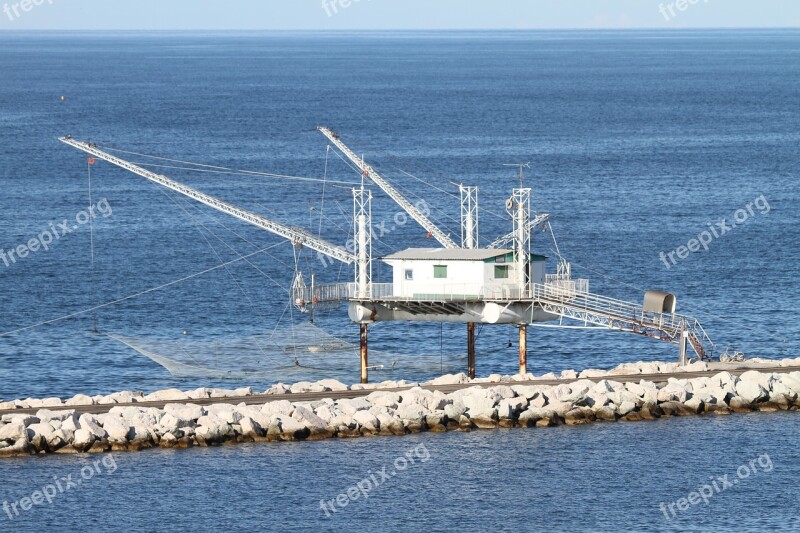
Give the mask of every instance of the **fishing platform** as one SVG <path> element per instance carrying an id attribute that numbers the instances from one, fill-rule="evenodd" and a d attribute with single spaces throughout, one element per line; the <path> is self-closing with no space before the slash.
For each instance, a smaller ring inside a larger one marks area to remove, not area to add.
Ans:
<path id="1" fill-rule="evenodd" d="M 59 140 L 96 158 L 106 161 L 217 210 L 289 240 L 298 248 L 308 248 L 327 258 L 353 266 L 353 282 L 318 284 L 312 274 L 308 285 L 302 272 L 296 270 L 291 288 L 292 304 L 303 312 L 313 313 L 315 308 L 347 305 L 349 318 L 360 326 L 360 362 L 362 383 L 368 382 L 369 364 L 368 326 L 377 322 L 405 321 L 466 323 L 467 332 L 468 376 L 475 377 L 475 324 L 512 325 L 519 329 L 519 374 L 527 374 L 527 325 L 568 320 L 584 326 L 632 333 L 679 345 L 680 364 L 689 362 L 689 348 L 699 360 L 710 359 L 714 345 L 697 319 L 676 313 L 676 296 L 660 291 L 647 291 L 639 304 L 590 293 L 588 279 L 573 278 L 571 264 L 559 254 L 556 272 L 546 273 L 546 257 L 531 251 L 531 232 L 537 228 L 550 229 L 549 215 L 531 212 L 531 188 L 514 188 L 505 205 L 512 230 L 484 247 L 479 246 L 479 222 L 478 187 L 459 185 L 461 237 L 459 244 L 433 223 L 421 209 L 406 198 L 371 166 L 344 144 L 336 133 L 324 126 L 319 130 L 361 173 L 361 186 L 353 189 L 353 251 L 320 238 L 307 229 L 286 224 L 240 208 L 104 151 L 95 145 L 65 136 Z M 373 258 L 372 192 L 364 185 L 369 181 L 376 185 L 394 201 L 441 246 L 434 248 L 410 248 L 379 258 Z M 392 267 L 392 283 L 373 282 L 373 262 L 377 259 Z"/>

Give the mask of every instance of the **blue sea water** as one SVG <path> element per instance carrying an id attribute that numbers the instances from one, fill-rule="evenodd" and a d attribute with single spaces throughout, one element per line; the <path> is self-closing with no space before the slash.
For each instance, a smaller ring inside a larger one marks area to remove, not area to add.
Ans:
<path id="1" fill-rule="evenodd" d="M 55 139 L 64 133 L 123 150 L 221 166 L 321 179 L 325 172 L 325 141 L 314 127 L 327 124 L 412 199 L 426 199 L 438 224 L 458 235 L 456 182 L 481 186 L 481 242 L 511 230 L 502 205 L 517 180 L 508 164 L 529 161 L 535 211 L 551 213 L 560 251 L 598 293 L 638 302 L 651 287 L 677 293 L 680 311 L 698 317 L 721 349 L 730 344 L 753 356 L 780 358 L 798 355 L 798 155 L 800 95 L 800 32 L 788 31 L 331 33 L 2 33 L 0 39 L 0 250 L 9 251 L 65 219 L 72 220 L 88 205 L 86 158 Z M 157 452 L 121 458 L 118 473 L 31 519 L 33 524 L 62 524 L 79 508 L 78 524 L 89 525 L 93 498 L 103 502 L 93 525 L 103 527 L 111 515 L 131 517 L 115 529 L 156 530 L 195 512 L 209 523 L 245 529 L 315 528 L 317 500 L 363 474 L 363 456 L 378 464 L 420 441 L 441 457 L 346 515 L 364 528 L 381 516 L 397 528 L 637 530 L 660 527 L 655 501 L 679 498 L 701 481 L 772 447 L 777 432 L 790 442 L 795 419 L 779 415 L 533 432 L 501 432 L 284 447 L 246 447 L 185 453 Z M 333 361 L 313 369 L 294 369 L 290 354 L 266 354 L 281 367 L 266 379 L 175 379 L 163 368 L 107 336 L 91 334 L 91 306 L 145 293 L 98 310 L 100 330 L 137 338 L 218 342 L 275 331 L 284 336 L 305 318 L 286 306 L 295 263 L 292 248 L 275 237 L 173 197 L 137 176 L 98 162 L 93 171 L 93 200 L 106 199 L 113 214 L 95 220 L 93 235 L 96 258 L 94 282 L 90 266 L 90 231 L 83 225 L 50 246 L 0 269 L 0 399 L 207 386 L 264 388 L 273 382 L 328 377 L 355 382 L 358 362 Z M 352 201 L 348 187 L 326 186 L 324 204 L 320 184 L 164 169 L 158 171 L 251 210 L 316 230 L 329 240 L 345 244 Z M 528 367 L 537 373 L 677 357 L 675 346 L 619 333 L 531 328 Z M 371 329 L 372 348 L 395 354 L 397 368 L 372 374 L 374 379 L 424 379 L 467 367 L 463 325 L 381 324 Z M 789 451 L 783 447 L 772 457 L 785 465 L 691 518 L 681 529 L 785 527 L 795 502 L 758 499 L 793 479 Z M 478 373 L 513 373 L 517 366 L 513 327 L 482 327 L 478 340 Z M 77 463 L 55 459 L 3 465 L 3 499 Z M 660 258 L 749 204 L 758 206 L 745 222 L 668 269 Z M 422 230 L 408 223 L 395 227 L 376 244 L 376 255 L 430 243 Z M 358 330 L 341 312 L 318 317 L 319 326 L 353 342 Z M 351 278 L 349 268 L 325 267 L 303 253 L 299 264 L 325 282 Z M 276 248 L 243 262 L 171 285 L 177 280 L 273 244 Z M 331 153 L 327 179 L 356 183 L 358 175 Z M 392 222 L 398 210 L 385 195 L 375 194 L 374 219 Z M 119 494 L 134 481 L 145 501 L 120 503 Z M 549 233 L 534 237 L 535 251 L 556 255 Z"/>

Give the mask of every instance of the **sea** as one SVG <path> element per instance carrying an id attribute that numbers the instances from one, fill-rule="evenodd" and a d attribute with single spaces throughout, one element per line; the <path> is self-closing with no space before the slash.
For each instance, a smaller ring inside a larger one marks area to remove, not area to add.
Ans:
<path id="1" fill-rule="evenodd" d="M 571 261 L 574 277 L 589 278 L 591 292 L 636 303 L 652 288 L 677 295 L 678 311 L 698 319 L 714 342 L 715 356 L 729 350 L 772 359 L 798 356 L 800 231 L 798 168 L 800 109 L 800 30 L 628 31 L 375 32 L 2 32 L 0 40 L 0 400 L 207 387 L 265 389 L 276 383 L 331 378 L 357 382 L 358 358 L 323 352 L 306 361 L 268 341 L 292 339 L 312 319 L 293 305 L 289 290 L 297 272 L 320 283 L 353 281 L 353 267 L 318 257 L 316 253 L 195 203 L 57 141 L 64 134 L 87 141 L 130 161 L 249 210 L 345 246 L 352 235 L 353 189 L 362 177 L 315 128 L 326 125 L 456 240 L 460 240 L 458 184 L 479 186 L 481 245 L 513 229 L 504 203 L 520 182 L 517 165 L 525 163 L 522 186 L 532 188 L 532 209 L 551 216 L 548 231 L 536 230 L 531 243 L 553 272 L 559 257 Z M 797 416 L 775 413 L 526 430 L 506 430 L 112 455 L 106 457 L 49 457 L 0 463 L 0 504 L 13 504 L 59 483 L 70 488 L 25 511 L 0 512 L 0 531 L 63 530 L 158 531 L 180 527 L 247 530 L 614 531 L 797 530 Z M 466 370 L 466 329 L 463 324 L 380 323 L 370 328 L 372 380 L 420 381 Z M 528 332 L 529 370 L 537 374 L 571 369 L 610 368 L 627 361 L 676 361 L 676 345 L 615 331 L 533 327 Z M 432 247 L 437 244 L 377 187 L 373 190 L 373 279 L 389 282 L 391 271 L 379 258 L 408 247 Z M 477 374 L 513 374 L 517 367 L 517 331 L 511 326 L 483 326 L 477 338 Z M 315 312 L 313 326 L 346 343 L 358 343 L 358 329 L 340 306 Z M 172 372 L 142 352 L 164 358 L 187 357 L 210 374 L 187 376 Z"/>

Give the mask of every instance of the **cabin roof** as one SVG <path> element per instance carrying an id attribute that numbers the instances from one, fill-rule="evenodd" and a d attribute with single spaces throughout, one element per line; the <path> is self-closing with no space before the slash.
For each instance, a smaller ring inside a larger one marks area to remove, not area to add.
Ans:
<path id="1" fill-rule="evenodd" d="M 411 248 L 386 256 L 383 260 L 427 260 L 450 261 L 483 261 L 510 254 L 513 254 L 513 250 L 501 249 L 475 249 L 447 248 Z M 541 257 L 530 254 L 534 257 Z"/>

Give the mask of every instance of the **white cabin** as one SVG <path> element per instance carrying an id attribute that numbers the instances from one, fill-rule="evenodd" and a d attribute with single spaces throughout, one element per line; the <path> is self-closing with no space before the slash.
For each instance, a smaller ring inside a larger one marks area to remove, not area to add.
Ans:
<path id="1" fill-rule="evenodd" d="M 518 297 L 520 288 L 517 275 L 518 264 L 514 260 L 514 250 L 491 249 L 411 248 L 386 257 L 382 259 L 393 268 L 393 297 L 416 299 L 429 299 L 443 297 L 448 300 L 457 299 L 511 298 Z M 529 254 L 530 283 L 545 284 L 545 256 Z"/>

